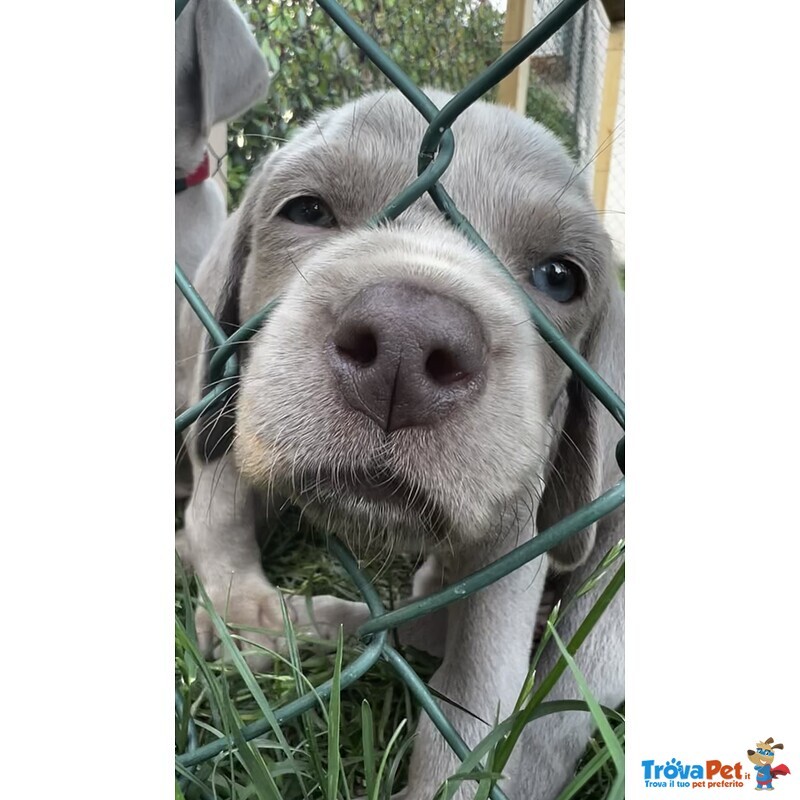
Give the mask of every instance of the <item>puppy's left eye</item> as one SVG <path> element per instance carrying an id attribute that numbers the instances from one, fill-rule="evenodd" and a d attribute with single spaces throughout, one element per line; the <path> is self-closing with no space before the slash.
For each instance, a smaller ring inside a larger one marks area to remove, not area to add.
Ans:
<path id="1" fill-rule="evenodd" d="M 336 218 L 328 205 L 321 198 L 313 196 L 300 196 L 288 201 L 277 214 L 296 224 L 328 228 L 332 228 L 338 225 Z"/>
<path id="2" fill-rule="evenodd" d="M 557 302 L 566 303 L 580 295 L 583 290 L 583 274 L 580 268 L 574 263 L 562 258 L 545 260 L 530 270 L 530 282 L 537 289 L 545 293 Z"/>

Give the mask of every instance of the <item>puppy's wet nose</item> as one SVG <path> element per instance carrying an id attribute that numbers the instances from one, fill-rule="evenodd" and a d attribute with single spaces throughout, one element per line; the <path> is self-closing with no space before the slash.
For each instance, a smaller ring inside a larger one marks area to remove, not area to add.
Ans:
<path id="1" fill-rule="evenodd" d="M 373 285 L 361 291 L 348 305 L 337 322 L 326 346 L 330 365 L 342 395 L 351 407 L 369 417 L 387 432 L 406 427 L 432 425 L 444 418 L 481 391 L 484 382 L 486 345 L 479 321 L 472 311 L 455 300 L 410 284 L 397 283 Z"/>

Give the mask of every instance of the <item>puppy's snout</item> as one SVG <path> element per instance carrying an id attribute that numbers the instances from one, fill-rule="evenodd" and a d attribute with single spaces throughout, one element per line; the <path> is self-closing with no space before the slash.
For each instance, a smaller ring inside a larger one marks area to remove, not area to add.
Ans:
<path id="1" fill-rule="evenodd" d="M 406 427 L 432 425 L 443 419 L 480 392 L 484 384 L 486 345 L 481 326 L 474 312 L 455 300 L 411 284 L 375 284 L 362 291 L 346 306 L 326 343 L 329 362 L 342 396 L 352 408 L 366 415 L 387 432 Z"/>

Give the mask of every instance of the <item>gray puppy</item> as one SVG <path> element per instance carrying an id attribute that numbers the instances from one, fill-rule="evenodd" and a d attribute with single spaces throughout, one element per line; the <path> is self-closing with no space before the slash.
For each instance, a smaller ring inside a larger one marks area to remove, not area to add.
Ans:
<path id="1" fill-rule="evenodd" d="M 212 170 L 206 148 L 212 127 L 218 123 L 235 118 L 265 96 L 270 80 L 266 62 L 258 44 L 238 8 L 229 0 L 190 0 L 176 21 L 175 34 L 175 259 L 191 281 L 227 217 L 227 203 L 220 188 L 211 176 Z M 187 462 L 182 456 L 182 440 L 177 437 L 178 467 L 176 477 L 176 496 L 188 497 L 191 491 L 191 479 L 187 474 Z M 176 290 L 176 326 L 180 307 L 184 306 L 183 296 Z M 186 396 L 181 396 L 178 385 L 177 406 L 185 405 Z M 182 548 L 182 537 L 177 546 Z"/>
<path id="2" fill-rule="evenodd" d="M 254 530 L 258 516 L 291 501 L 321 528 L 339 533 L 359 553 L 421 549 L 429 557 L 414 582 L 414 595 L 429 593 L 489 563 L 602 493 L 620 478 L 613 452 L 621 431 L 538 334 L 509 282 L 424 197 L 394 222 L 371 228 L 365 223 L 415 177 L 417 149 L 427 124 L 398 92 L 368 95 L 340 109 L 324 113 L 264 163 L 197 275 L 198 288 L 230 331 L 279 295 L 282 301 L 245 350 L 238 391 L 223 410 L 198 421 L 191 450 L 195 487 L 186 513 L 187 555 L 217 609 L 233 624 L 267 628 L 255 641 L 280 647 L 281 614 L 278 594 L 262 573 Z M 494 252 L 594 368 L 621 394 L 623 366 L 623 301 L 611 264 L 611 246 L 576 169 L 552 133 L 506 109 L 478 102 L 455 123 L 456 155 L 442 183 Z M 431 685 L 476 716 L 446 706 L 444 710 L 471 747 L 490 731 L 486 724 L 511 712 L 529 667 L 532 634 L 548 569 L 579 586 L 623 532 L 622 513 L 615 513 L 493 585 L 400 631 L 403 640 L 444 655 Z M 554 798 L 571 774 L 592 729 L 589 714 L 573 712 L 546 717 L 529 725 L 506 771 L 503 788 L 512 800 Z M 614 706 L 624 698 L 623 598 L 620 592 L 576 657 L 599 702 Z M 404 800 L 430 800 L 440 783 L 457 768 L 457 759 L 427 718 L 421 719 Z M 208 337 L 188 308 L 181 319 L 179 364 L 186 394 L 195 402 L 208 387 Z M 303 602 L 289 602 L 293 621 L 332 636 L 340 622 L 350 632 L 367 617 L 361 604 L 318 596 L 310 620 Z M 601 590 L 603 582 L 577 601 L 558 629 L 569 640 Z M 216 654 L 213 628 L 202 609 L 196 618 L 199 642 L 209 656 Z M 573 679 L 565 674 L 547 699 L 581 698 Z M 538 672 L 546 676 L 559 654 L 550 647 Z M 473 797 L 474 785 L 463 784 L 458 799 Z M 432 91 L 431 98 L 441 107 L 449 97 Z"/>
<path id="3" fill-rule="evenodd" d="M 175 36 L 175 156 L 176 182 L 199 172 L 212 127 L 217 123 L 235 118 L 265 96 L 269 85 L 269 75 L 265 59 L 243 16 L 230 0 L 191 0 L 176 21 Z M 227 216 L 225 200 L 219 187 L 212 180 L 203 180 L 180 191 L 176 190 L 175 221 L 176 259 L 191 279 Z"/>

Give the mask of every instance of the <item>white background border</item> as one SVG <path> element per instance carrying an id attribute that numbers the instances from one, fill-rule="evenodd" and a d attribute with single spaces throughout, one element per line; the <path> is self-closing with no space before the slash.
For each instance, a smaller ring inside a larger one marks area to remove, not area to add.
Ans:
<path id="1" fill-rule="evenodd" d="M 0 34 L 4 110 L 2 178 L 5 196 L 2 311 L 4 488 L 2 505 L 5 697 L 3 725 L 7 796 L 36 796 L 44 785 L 74 787 L 84 796 L 163 797 L 172 793 L 172 638 L 173 278 L 172 123 L 173 5 L 87 2 L 78 4 L 8 4 Z M 759 8 L 718 2 L 680 5 L 633 3 L 626 33 L 628 490 L 627 672 L 628 798 L 642 798 L 641 759 L 739 758 L 757 737 L 774 736 L 787 744 L 782 758 L 795 772 L 778 783 L 777 797 L 797 796 L 800 779 L 800 719 L 794 651 L 797 645 L 798 423 L 798 168 L 797 145 L 798 9 L 793 3 L 772 4 L 770 21 L 758 21 Z"/>

